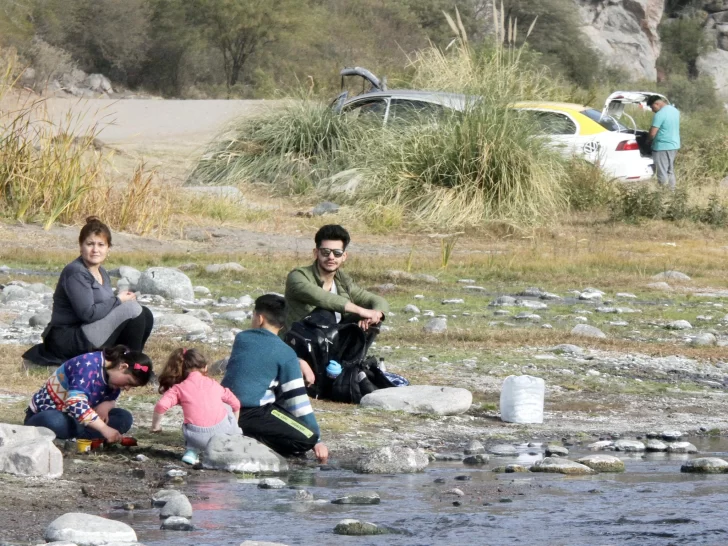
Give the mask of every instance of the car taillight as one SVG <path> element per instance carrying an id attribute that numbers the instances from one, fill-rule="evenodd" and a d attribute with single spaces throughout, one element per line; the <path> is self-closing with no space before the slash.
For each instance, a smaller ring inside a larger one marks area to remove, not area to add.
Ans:
<path id="1" fill-rule="evenodd" d="M 628 151 L 639 150 L 639 145 L 636 140 L 624 140 L 619 143 L 615 151 Z"/>

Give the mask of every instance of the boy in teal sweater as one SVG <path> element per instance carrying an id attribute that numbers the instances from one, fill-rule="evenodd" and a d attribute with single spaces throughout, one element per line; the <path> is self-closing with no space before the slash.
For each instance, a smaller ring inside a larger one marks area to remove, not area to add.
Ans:
<path id="1" fill-rule="evenodd" d="M 312 448 L 319 462 L 326 462 L 329 450 L 320 440 L 320 432 L 307 394 L 297 356 L 294 351 L 278 337 L 278 333 L 285 323 L 286 305 L 284 298 L 269 293 L 256 299 L 252 320 L 252 328 L 237 334 L 223 380 L 222 385 L 230 389 L 241 402 L 239 425 L 243 430 L 243 434 L 256 439 L 280 454 L 285 456 L 306 452 Z"/>

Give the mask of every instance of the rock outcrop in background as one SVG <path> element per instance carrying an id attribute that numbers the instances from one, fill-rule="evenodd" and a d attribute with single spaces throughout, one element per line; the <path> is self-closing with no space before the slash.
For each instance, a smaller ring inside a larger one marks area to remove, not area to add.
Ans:
<path id="1" fill-rule="evenodd" d="M 707 13 L 705 27 L 705 31 L 714 43 L 715 49 L 704 55 L 699 59 L 697 65 L 700 73 L 712 76 L 715 82 L 719 97 L 728 104 L 728 0 L 709 0 L 703 4 L 703 10 Z"/>

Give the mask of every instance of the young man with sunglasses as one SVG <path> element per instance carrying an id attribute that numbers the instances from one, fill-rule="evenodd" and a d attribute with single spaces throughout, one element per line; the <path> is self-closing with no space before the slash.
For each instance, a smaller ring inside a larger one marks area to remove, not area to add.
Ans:
<path id="1" fill-rule="evenodd" d="M 297 268 L 290 272 L 286 282 L 285 297 L 288 304 L 288 312 L 286 322 L 287 328 L 314 312 L 327 311 L 332 313 L 336 322 L 347 321 L 356 321 L 361 329 L 368 333 L 370 343 L 389 308 L 386 300 L 357 286 L 351 278 L 340 269 L 347 259 L 347 250 L 350 240 L 349 234 L 341 225 L 323 225 L 315 235 L 314 264 Z M 307 363 L 300 361 L 304 378 L 308 384 L 314 383 L 314 375 Z"/>

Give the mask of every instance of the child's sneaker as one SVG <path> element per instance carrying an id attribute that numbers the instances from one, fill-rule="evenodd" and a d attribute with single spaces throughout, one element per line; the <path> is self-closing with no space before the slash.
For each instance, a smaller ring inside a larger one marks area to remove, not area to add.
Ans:
<path id="1" fill-rule="evenodd" d="M 190 465 L 196 465 L 199 461 L 198 451 L 194 449 L 187 449 L 185 453 L 182 457 L 182 461 Z"/>

